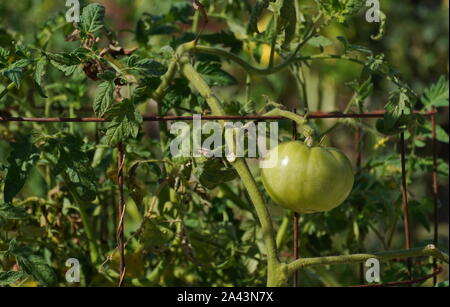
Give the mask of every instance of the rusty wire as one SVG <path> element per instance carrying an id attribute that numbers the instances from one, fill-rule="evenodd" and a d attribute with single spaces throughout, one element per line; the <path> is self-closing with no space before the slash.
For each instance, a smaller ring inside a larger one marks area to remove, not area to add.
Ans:
<path id="1" fill-rule="evenodd" d="M 6 117 L 0 116 L 0 122 L 43 122 L 41 123 L 50 122 L 78 122 L 82 123 L 93 122 L 108 122 L 108 119 L 91 117 L 70 118 L 64 117 Z M 374 112 L 360 113 L 355 113 L 347 114 L 336 112 L 313 112 L 307 115 L 307 118 L 311 119 L 328 118 L 381 118 L 384 116 L 384 111 L 372 111 Z M 247 115 L 243 116 L 235 115 L 219 116 L 206 115 L 201 117 L 204 120 L 282 120 L 286 118 L 279 116 Z M 143 117 L 143 121 L 173 121 L 177 120 L 184 121 L 189 121 L 193 120 L 193 116 L 147 116 Z M 426 116 L 431 116 L 437 112 L 435 111 L 429 111 L 427 112 L 416 112 L 419 114 Z"/>
<path id="2" fill-rule="evenodd" d="M 390 282 L 379 284 L 371 284 L 361 285 L 349 286 L 352 287 L 387 287 L 405 285 L 409 285 L 409 286 L 414 284 L 421 283 L 431 278 L 436 278 L 439 274 L 443 272 L 443 269 L 439 267 L 432 273 L 416 279 L 403 281 Z"/>
<path id="3" fill-rule="evenodd" d="M 408 195 L 407 191 L 406 174 L 406 169 L 405 136 L 403 131 L 400 135 L 400 140 L 401 162 L 401 173 L 402 179 L 401 177 L 402 195 L 402 207 L 404 223 L 405 246 L 406 250 L 411 248 L 411 239 L 409 221 Z M 411 281 L 412 279 L 412 266 L 411 259 L 408 259 L 408 275 Z"/>
<path id="4" fill-rule="evenodd" d="M 119 287 L 125 286 L 125 276 L 126 268 L 124 246 L 124 217 L 126 209 L 124 195 L 124 179 L 123 175 L 124 159 L 124 154 L 122 144 L 118 144 L 118 173 L 117 177 L 119 189 L 119 223 L 117 229 L 117 235 L 118 247 L 120 255 L 120 274 Z M 436 115 L 437 111 L 434 108 L 432 111 L 424 112 L 415 112 L 424 116 L 431 117 L 432 125 L 433 153 L 433 186 L 434 208 L 434 235 L 433 242 L 437 246 L 438 236 L 437 216 L 438 204 L 437 161 Z M 65 117 L 8 117 L 0 116 L 0 122 L 21 122 L 62 123 L 66 122 L 89 123 L 108 122 L 108 119 L 103 118 L 87 117 L 69 118 Z M 400 144 L 402 171 L 402 206 L 403 212 L 406 247 L 408 250 L 411 246 L 408 211 L 407 188 L 406 183 L 405 146 L 404 133 L 401 133 L 400 140 Z M 410 285 L 424 281 L 433 277 L 433 283 L 436 284 L 436 276 L 442 272 L 442 268 L 438 268 L 436 260 L 433 261 L 433 273 L 418 279 L 412 279 L 412 264 L 411 259 L 408 259 L 408 273 L 410 280 L 406 281 L 388 283 L 372 285 L 360 285 L 352 287 L 377 287 L 401 285 Z M 314 112 L 307 115 L 309 119 L 330 118 L 382 118 L 384 115 L 384 111 L 371 111 L 373 112 L 346 114 L 337 112 Z M 238 116 L 234 115 L 224 116 L 214 116 L 206 115 L 201 117 L 204 120 L 282 120 L 286 118 L 277 116 L 268 116 L 254 115 Z M 193 116 L 145 116 L 142 121 L 174 121 L 178 120 L 187 121 L 193 120 Z M 298 250 L 298 214 L 294 214 L 294 258 L 298 259 L 299 255 Z M 361 147 L 358 145 L 357 158 L 357 165 L 361 165 Z M 293 126 L 293 139 L 297 139 L 298 135 L 295 123 Z M 298 287 L 298 271 L 294 275 L 294 287 Z M 361 132 L 359 127 L 356 135 L 358 144 L 361 139 Z"/>
<path id="5" fill-rule="evenodd" d="M 356 128 L 355 136 L 356 150 L 357 153 L 356 158 L 356 166 L 357 172 L 359 172 L 361 168 L 362 162 L 362 147 L 361 143 L 362 139 L 362 130 L 359 124 Z M 359 272 L 360 284 L 364 284 L 365 283 L 364 276 L 364 264 L 360 263 L 358 267 L 359 267 Z M 361 207 L 362 206 L 358 205 L 358 211 L 361 211 Z"/>
<path id="6" fill-rule="evenodd" d="M 293 224 L 294 236 L 294 258 L 295 260 L 299 259 L 299 214 L 296 212 L 294 212 Z M 293 121 L 292 124 L 292 139 L 297 141 L 298 137 L 297 125 L 295 121 Z M 299 272 L 297 269 L 294 273 L 293 280 L 293 287 L 298 287 L 299 285 Z M 296 109 L 294 109 L 293 112 L 296 113 Z"/>
<path id="7" fill-rule="evenodd" d="M 436 113 L 431 116 L 432 130 L 432 141 L 433 163 L 432 177 L 433 197 L 433 201 L 434 205 L 433 212 L 434 232 L 433 243 L 436 247 L 438 243 L 438 185 L 437 172 L 438 174 L 437 155 L 437 146 L 436 123 Z M 438 268 L 436 259 L 433 259 L 433 271 L 436 272 Z M 437 280 L 437 275 L 433 275 L 433 284 L 436 284 Z M 436 111 L 435 107 L 432 111 Z"/>
<path id="8" fill-rule="evenodd" d="M 119 282 L 119 287 L 125 287 L 125 282 L 126 264 L 125 260 L 124 231 L 124 220 L 126 209 L 124 195 L 124 182 L 123 169 L 125 160 L 124 155 L 123 146 L 120 142 L 117 147 L 118 149 L 118 169 L 117 180 L 119 187 L 119 209 L 118 207 L 119 215 L 119 220 L 117 232 L 117 242 L 119 253 L 120 258 L 119 265 L 119 271 L 120 275 Z"/>

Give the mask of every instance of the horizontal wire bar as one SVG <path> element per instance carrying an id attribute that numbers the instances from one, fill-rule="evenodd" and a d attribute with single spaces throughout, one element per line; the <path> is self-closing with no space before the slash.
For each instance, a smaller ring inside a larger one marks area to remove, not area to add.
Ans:
<path id="1" fill-rule="evenodd" d="M 87 117 L 79 118 L 53 117 L 4 117 L 0 116 L 0 122 L 40 122 L 44 123 L 51 122 L 78 122 L 82 123 L 95 122 L 109 122 L 109 120 L 102 118 Z M 372 111 L 374 112 L 346 114 L 337 112 L 315 112 L 311 113 L 306 117 L 311 119 L 324 118 L 383 118 L 385 111 Z M 210 116 L 206 115 L 201 118 L 204 120 L 283 120 L 287 118 L 277 116 L 248 115 L 242 116 L 237 115 L 219 116 Z M 193 120 L 193 116 L 147 116 L 142 119 L 147 122 L 158 121 L 174 121 L 179 120 L 188 121 Z M 430 111 L 426 112 L 414 112 L 425 116 L 430 116 L 436 113 L 436 111 Z"/>
<path id="2" fill-rule="evenodd" d="M 400 281 L 381 283 L 383 284 L 370 284 L 350 286 L 351 287 L 386 287 L 393 286 L 406 285 L 410 285 L 423 282 L 438 275 L 443 272 L 443 268 L 438 268 L 435 272 L 413 280 Z"/>

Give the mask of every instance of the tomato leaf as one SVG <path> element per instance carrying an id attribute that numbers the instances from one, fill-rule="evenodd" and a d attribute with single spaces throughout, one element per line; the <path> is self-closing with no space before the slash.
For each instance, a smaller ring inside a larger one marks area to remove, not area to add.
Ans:
<path id="1" fill-rule="evenodd" d="M 139 75 L 149 78 L 162 76 L 167 70 L 165 66 L 158 62 L 150 59 L 143 59 L 138 56 L 134 55 L 129 57 L 127 61 L 127 65 L 130 71 Z"/>
<path id="2" fill-rule="evenodd" d="M 425 90 L 421 98 L 421 102 L 425 105 L 426 109 L 430 110 L 433 107 L 449 107 L 449 85 L 448 81 L 445 76 L 441 76 L 439 80 L 434 84 Z"/>
<path id="3" fill-rule="evenodd" d="M 85 144 L 79 136 L 66 133 L 60 133 L 55 137 L 48 140 L 44 146 L 44 150 L 46 154 L 46 158 L 54 165 L 54 170 L 55 175 L 62 174 L 66 174 L 69 180 L 67 183 L 70 189 L 76 191 L 83 201 L 91 201 L 95 200 L 97 192 L 96 186 L 98 181 L 90 165 L 90 159 L 83 148 Z"/>
<path id="4" fill-rule="evenodd" d="M 188 97 L 191 95 L 191 90 L 188 82 L 184 79 L 177 78 L 166 94 L 163 100 L 162 109 L 162 114 L 167 114 L 171 108 L 180 106 L 184 101 Z"/>
<path id="5" fill-rule="evenodd" d="M 0 47 L 0 64 L 6 65 L 7 62 L 9 58 L 9 54 L 10 54 L 9 50 L 6 49 L 2 47 Z M 1 66 L 0 66 L 1 69 L 3 67 Z"/>
<path id="6" fill-rule="evenodd" d="M 213 62 L 198 62 L 196 66 L 197 71 L 201 74 L 207 83 L 211 86 L 225 86 L 234 85 L 238 82 L 233 76 L 221 69 L 221 63 Z"/>
<path id="7" fill-rule="evenodd" d="M 228 168 L 223 165 L 220 159 L 210 159 L 201 165 L 196 168 L 194 172 L 198 178 L 201 184 L 208 189 L 213 189 L 219 185 L 226 182 L 234 180 L 238 175 L 236 171 L 232 168 Z"/>
<path id="8" fill-rule="evenodd" d="M 0 286 L 7 286 L 17 282 L 22 279 L 26 278 L 29 275 L 23 271 L 9 271 L 7 272 L 0 272 Z"/>
<path id="9" fill-rule="evenodd" d="M 48 63 L 48 62 L 47 58 L 43 57 L 36 62 L 36 65 L 34 75 L 35 84 L 38 91 L 42 98 L 47 98 L 42 88 L 42 80 L 46 72 L 45 70 Z"/>
<path id="10" fill-rule="evenodd" d="M 16 207 L 10 204 L 6 203 L 1 204 L 0 202 L 0 217 L 5 219 L 8 220 L 17 220 L 22 219 L 28 217 L 28 215 L 25 209 L 24 208 Z"/>
<path id="11" fill-rule="evenodd" d="M 115 86 L 113 81 L 105 81 L 98 86 L 96 95 L 94 101 L 94 110 L 95 114 L 99 117 L 102 117 L 108 110 L 111 106 L 113 102 L 113 98 L 114 90 Z"/>
<path id="12" fill-rule="evenodd" d="M 322 48 L 331 45 L 333 42 L 326 37 L 319 35 L 312 38 L 308 41 L 308 44 L 314 47 Z"/>
<path id="13" fill-rule="evenodd" d="M 400 132 L 405 130 L 409 125 L 422 120 L 420 115 L 413 113 L 410 99 L 405 90 L 401 90 L 391 95 L 389 102 L 386 104 L 384 118 L 376 122 L 376 127 L 378 131 L 382 133 L 387 135 L 396 134 Z"/>
<path id="14" fill-rule="evenodd" d="M 57 282 L 57 278 L 55 273 L 51 267 L 47 263 L 45 259 L 38 255 L 34 254 L 32 250 L 28 247 L 18 247 L 14 238 L 10 243 L 9 252 L 15 256 L 17 262 L 24 271 L 25 272 L 33 277 L 37 281 L 46 286 L 54 286 Z"/>
<path id="15" fill-rule="evenodd" d="M 7 203 L 11 203 L 14 196 L 18 194 L 24 185 L 28 176 L 30 170 L 35 163 L 39 160 L 39 156 L 37 148 L 33 145 L 28 137 L 22 137 L 20 141 L 11 144 L 12 150 L 8 158 L 8 163 L 9 163 L 7 175 L 5 180 L 4 195 L 4 201 Z"/>
<path id="16" fill-rule="evenodd" d="M 80 18 L 80 24 L 82 31 L 86 34 L 95 34 L 104 27 L 105 7 L 99 4 L 90 4 L 84 8 L 82 14 Z"/>
<path id="17" fill-rule="evenodd" d="M 231 32 L 221 31 L 220 33 L 206 34 L 205 34 L 201 36 L 201 40 L 210 43 L 210 44 L 221 45 L 224 47 L 229 48 L 231 53 L 238 53 L 242 50 L 243 46 L 243 42 L 241 40 L 237 39 L 235 35 Z"/>
<path id="18" fill-rule="evenodd" d="M 66 52 L 58 53 L 58 54 L 46 52 L 45 54 L 50 61 L 51 64 L 56 68 L 61 71 L 65 73 L 66 76 L 69 76 L 73 74 L 78 66 L 81 62 L 76 53 L 72 52 L 70 53 Z"/>
<path id="19" fill-rule="evenodd" d="M 108 126 L 106 136 L 108 144 L 112 146 L 116 145 L 120 142 L 124 141 L 131 137 L 135 138 L 138 134 L 141 125 L 143 121 L 142 115 L 140 113 L 135 107 L 133 101 L 128 99 L 120 103 L 114 105 L 108 112 L 108 118 L 111 122 Z"/>

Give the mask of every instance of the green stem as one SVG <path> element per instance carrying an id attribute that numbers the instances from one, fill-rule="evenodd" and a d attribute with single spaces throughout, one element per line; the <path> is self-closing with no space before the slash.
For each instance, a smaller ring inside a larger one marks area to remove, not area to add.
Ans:
<path id="1" fill-rule="evenodd" d="M 308 125 L 307 124 L 307 120 L 305 117 L 289 111 L 284 110 L 277 108 L 274 109 L 264 114 L 264 116 L 270 116 L 283 117 L 287 119 L 289 119 L 295 122 L 298 126 L 298 130 L 305 138 L 305 142 L 308 146 L 312 146 L 314 143 L 313 137 L 314 133 L 314 130 Z"/>
<path id="2" fill-rule="evenodd" d="M 85 232 L 88 239 L 90 255 L 92 263 L 97 263 L 99 256 L 99 247 L 96 240 L 92 226 L 89 221 L 89 216 L 85 209 L 85 202 L 81 198 L 77 191 L 73 189 L 70 189 L 70 193 L 71 193 L 78 207 L 82 221 Z M 66 183 L 67 184 L 71 182 L 69 177 L 67 173 L 64 171 L 61 173 Z"/>
<path id="3" fill-rule="evenodd" d="M 0 99 L 1 99 L 11 90 L 15 88 L 15 83 L 13 82 L 9 84 L 0 94 Z"/>
<path id="4" fill-rule="evenodd" d="M 278 250 L 283 245 L 285 240 L 291 217 L 292 216 L 290 212 L 286 212 L 288 213 L 284 216 L 279 229 L 278 230 L 276 238 L 276 243 Z"/>
<path id="5" fill-rule="evenodd" d="M 279 261 L 274 233 L 275 234 L 270 215 L 254 178 L 249 169 L 245 159 L 241 158 L 237 158 L 232 164 L 239 175 L 247 191 L 254 206 L 261 225 L 262 235 L 267 249 L 268 265 L 268 278 L 267 285 L 271 286 L 284 284 L 287 279 L 285 265 Z M 187 57 L 181 60 L 182 66 L 182 73 L 190 82 L 193 86 L 205 99 L 212 111 L 213 115 L 222 116 L 226 114 L 221 104 L 202 77 L 189 62 Z M 220 121 L 223 126 L 223 121 Z"/>
<path id="6" fill-rule="evenodd" d="M 288 272 L 290 273 L 302 268 L 319 265 L 323 266 L 324 265 L 343 264 L 364 262 L 370 258 L 374 258 L 382 261 L 386 261 L 394 259 L 402 259 L 416 257 L 424 257 L 429 256 L 441 260 L 446 263 L 449 263 L 449 256 L 435 247 L 434 245 L 430 244 L 425 247 L 413 248 L 414 249 L 397 250 L 380 252 L 368 254 L 358 254 L 335 256 L 311 258 L 304 258 L 296 260 L 288 264 Z"/>
<path id="7" fill-rule="evenodd" d="M 341 118 L 342 119 L 339 119 L 329 128 L 322 133 L 321 132 L 320 138 L 330 133 L 334 130 L 346 120 Z M 345 109 L 342 114 L 346 114 L 350 111 L 352 106 L 353 106 L 356 96 L 356 94 L 354 94 L 348 103 Z"/>
<path id="8" fill-rule="evenodd" d="M 271 48 L 269 62 L 269 68 L 272 68 L 274 64 L 275 52 L 277 39 L 278 33 L 278 14 L 275 14 L 273 15 L 274 19 L 274 29 L 275 29 L 273 34 L 271 44 Z"/>
<path id="9" fill-rule="evenodd" d="M 192 29 L 192 33 L 197 33 L 198 31 L 199 20 L 200 16 L 200 12 L 197 10 L 194 15 L 193 20 Z"/>

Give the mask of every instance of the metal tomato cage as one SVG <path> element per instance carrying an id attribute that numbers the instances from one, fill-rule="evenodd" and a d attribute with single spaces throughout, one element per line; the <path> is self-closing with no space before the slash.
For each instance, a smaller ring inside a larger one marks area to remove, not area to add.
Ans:
<path id="1" fill-rule="evenodd" d="M 117 246 L 120 257 L 119 267 L 120 271 L 119 287 L 125 287 L 125 278 L 126 266 L 124 248 L 125 250 L 124 231 L 125 201 L 123 168 L 125 160 L 124 152 L 122 144 L 118 144 L 118 166 L 117 183 L 119 190 L 117 241 Z M 437 163 L 436 108 L 431 111 L 419 113 L 431 121 L 432 127 L 432 154 L 433 158 L 432 177 L 432 190 L 434 207 L 433 212 L 433 243 L 436 247 L 438 243 L 438 194 Z M 411 233 L 409 221 L 406 175 L 405 140 L 404 133 L 400 134 L 399 144 L 401 159 L 401 173 L 402 207 L 404 224 L 405 248 L 410 250 L 411 246 Z M 82 117 L 75 118 L 53 117 L 4 117 L 0 116 L 0 122 L 27 122 L 50 123 L 89 123 L 108 122 L 105 118 Z M 433 273 L 414 279 L 412 272 L 412 265 L 411 258 L 408 258 L 407 263 L 409 280 L 376 284 L 364 284 L 364 279 L 361 277 L 361 284 L 353 287 L 377 287 L 403 285 L 410 285 L 423 282 L 433 277 L 433 284 L 436 284 L 438 274 L 442 273 L 442 268 L 438 267 L 436 259 L 433 260 Z M 373 112 L 346 114 L 337 112 L 313 112 L 308 115 L 309 119 L 371 118 L 382 118 L 384 115 L 384 111 L 373 111 Z M 254 115 L 238 116 L 229 115 L 231 116 L 201 116 L 205 120 L 254 120 L 258 121 L 279 120 L 287 120 L 283 117 Z M 142 119 L 147 122 L 164 121 L 189 121 L 194 119 L 190 116 L 147 116 Z M 293 252 L 295 260 L 299 258 L 299 216 L 296 212 L 294 215 L 294 241 Z M 355 139 L 357 155 L 356 162 L 357 169 L 361 167 L 362 155 L 360 143 L 361 139 L 361 127 L 358 127 L 355 134 Z M 293 287 L 298 287 L 299 283 L 298 271 L 294 274 L 293 283 Z M 292 139 L 297 139 L 298 135 L 295 124 L 293 124 Z M 363 265 L 360 263 L 360 272 L 362 277 L 363 269 Z"/>

